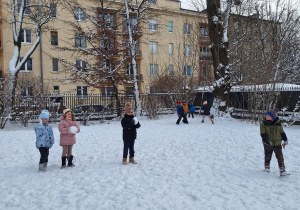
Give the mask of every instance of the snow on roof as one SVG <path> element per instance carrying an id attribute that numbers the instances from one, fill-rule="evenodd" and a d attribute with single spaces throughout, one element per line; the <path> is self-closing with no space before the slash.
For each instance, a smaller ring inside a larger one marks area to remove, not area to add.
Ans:
<path id="1" fill-rule="evenodd" d="M 236 86 L 232 86 L 231 91 L 232 92 L 240 92 L 259 91 L 268 91 L 273 90 L 273 85 L 275 84 L 264 84 L 260 85 L 246 85 Z M 276 84 L 275 85 L 275 91 L 300 91 L 300 85 L 290 84 L 282 83 L 278 83 Z M 214 88 L 212 87 L 214 86 L 203 86 L 205 87 L 200 87 L 195 91 L 199 92 L 212 92 Z"/>

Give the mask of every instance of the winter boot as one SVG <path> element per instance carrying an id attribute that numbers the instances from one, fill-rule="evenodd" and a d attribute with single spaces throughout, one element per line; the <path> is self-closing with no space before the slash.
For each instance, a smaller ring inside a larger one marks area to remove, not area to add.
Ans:
<path id="1" fill-rule="evenodd" d="M 40 163 L 42 164 L 39 164 L 39 171 L 46 171 L 46 169 L 44 165 L 44 163 Z"/>
<path id="2" fill-rule="evenodd" d="M 45 161 L 44 166 L 46 172 L 48 170 L 47 166 L 48 162 L 46 162 Z"/>
<path id="3" fill-rule="evenodd" d="M 265 172 L 270 173 L 270 167 L 265 167 Z"/>
<path id="4" fill-rule="evenodd" d="M 63 157 L 61 158 L 62 160 L 62 164 L 61 168 L 65 168 L 66 167 L 66 163 L 67 157 Z"/>
<path id="5" fill-rule="evenodd" d="M 134 159 L 134 157 L 131 157 L 129 161 L 129 162 L 133 164 L 137 164 L 137 163 Z"/>
<path id="6" fill-rule="evenodd" d="M 123 158 L 122 163 L 123 165 L 127 165 L 127 158 Z"/>
<path id="7" fill-rule="evenodd" d="M 72 161 L 73 161 L 74 156 L 72 155 L 71 155 L 68 160 L 68 166 L 66 167 L 74 167 L 75 166 Z"/>
<path id="8" fill-rule="evenodd" d="M 204 120 L 202 120 L 201 123 L 204 123 Z"/>
<path id="9" fill-rule="evenodd" d="M 280 170 L 280 176 L 284 176 L 288 174 L 287 173 L 285 170 L 285 167 L 281 167 Z"/>

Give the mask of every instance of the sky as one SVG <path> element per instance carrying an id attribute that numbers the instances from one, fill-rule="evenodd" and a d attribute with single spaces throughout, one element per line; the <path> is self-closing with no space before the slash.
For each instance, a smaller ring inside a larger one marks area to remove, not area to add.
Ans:
<path id="1" fill-rule="evenodd" d="M 213 125 L 207 118 L 201 123 L 202 117 L 196 114 L 194 118 L 188 118 L 189 124 L 182 124 L 176 125 L 177 113 L 161 116 L 156 120 L 151 120 L 144 116 L 139 118 L 141 126 L 137 131 L 137 138 L 135 142 L 135 159 L 137 164 L 122 165 L 122 152 L 123 146 L 121 120 L 105 121 L 101 123 L 97 121 L 90 122 L 89 126 L 83 126 L 79 121 L 80 133 L 76 134 L 77 142 L 73 147 L 73 154 L 76 160 L 75 167 L 61 169 L 61 155 L 62 149 L 59 145 L 59 138 L 58 123 L 52 123 L 55 140 L 55 144 L 50 150 L 47 172 L 38 172 L 39 152 L 35 146 L 35 134 L 31 122 L 27 128 L 16 124 L 7 124 L 4 130 L 0 130 L 0 209 L 61 210 L 69 209 L 84 210 L 88 209 L 131 210 L 194 210 L 203 209 L 226 210 L 262 210 L 299 210 L 300 202 L 300 169 L 299 154 L 300 150 L 299 131 L 299 126 L 290 126 L 284 127 L 289 143 L 283 153 L 287 172 L 291 175 L 284 177 L 280 177 L 275 155 L 273 155 L 270 174 L 264 171 L 264 155 L 259 128 L 259 124 L 234 119 L 229 116 L 220 118 L 215 116 Z"/>

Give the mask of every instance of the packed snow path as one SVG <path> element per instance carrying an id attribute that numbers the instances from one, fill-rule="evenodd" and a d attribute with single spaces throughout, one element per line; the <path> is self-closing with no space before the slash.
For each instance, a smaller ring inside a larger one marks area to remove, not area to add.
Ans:
<path id="1" fill-rule="evenodd" d="M 72 150 L 76 159 L 75 168 L 60 169 L 61 163 L 61 148 L 59 144 L 59 133 L 56 124 L 52 124 L 56 142 L 50 151 L 48 169 L 47 173 L 38 172 L 39 153 L 35 146 L 35 137 L 33 126 L 26 128 L 8 125 L 6 129 L 0 131 L 0 209 L 128 209 L 132 210 L 157 209 L 175 210 L 216 209 L 265 209 L 284 209 L 293 210 L 300 209 L 300 163 L 299 159 L 300 145 L 300 131 L 299 126 L 284 127 L 290 143 L 283 152 L 287 169 L 292 175 L 280 178 L 275 155 L 273 155 L 271 166 L 271 173 L 264 173 L 263 168 L 264 157 L 258 125 L 229 118 L 217 118 L 213 126 L 206 117 L 205 124 L 201 123 L 201 119 L 198 115 L 194 119 L 188 118 L 189 124 L 176 125 L 177 115 L 162 116 L 159 120 L 149 120 L 144 117 L 140 119 L 141 127 L 138 131 L 138 138 L 135 145 L 137 165 L 121 165 L 123 144 L 122 139 L 122 129 L 119 121 L 112 121 L 101 124 L 97 123 L 89 126 L 81 126 L 81 133 L 77 134 L 77 143 Z"/>

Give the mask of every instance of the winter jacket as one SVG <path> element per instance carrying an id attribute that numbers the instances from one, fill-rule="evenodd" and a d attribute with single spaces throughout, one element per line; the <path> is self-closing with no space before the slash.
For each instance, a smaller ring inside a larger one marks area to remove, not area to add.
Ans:
<path id="1" fill-rule="evenodd" d="M 182 107 L 183 105 L 184 112 L 185 114 L 189 112 L 189 109 L 187 104 L 183 104 Z"/>
<path id="2" fill-rule="evenodd" d="M 34 127 L 36 135 L 36 147 L 38 148 L 42 147 L 46 147 L 51 148 L 53 145 L 55 141 L 54 140 L 53 131 L 51 127 L 48 122 L 44 125 L 45 124 L 39 124 Z"/>
<path id="3" fill-rule="evenodd" d="M 76 139 L 75 135 L 77 135 L 70 132 L 70 127 L 73 126 L 77 127 L 78 132 L 80 132 L 80 129 L 76 121 L 69 120 L 65 119 L 61 116 L 61 120 L 58 126 L 58 127 L 60 134 L 60 146 L 70 145 L 74 145 L 76 143 Z"/>
<path id="4" fill-rule="evenodd" d="M 130 116 L 126 114 L 125 114 L 121 121 L 121 124 L 123 128 L 123 140 L 132 140 L 136 139 L 137 135 L 137 128 L 138 128 L 142 125 L 139 122 L 135 125 L 133 121 L 134 115 Z"/>
<path id="5" fill-rule="evenodd" d="M 177 107 L 177 114 L 179 115 L 184 114 L 184 110 L 182 105 L 180 103 Z"/>
<path id="6" fill-rule="evenodd" d="M 189 112 L 192 112 L 190 113 L 195 112 L 195 107 L 189 104 L 188 106 L 189 110 Z"/>
<path id="7" fill-rule="evenodd" d="M 277 146 L 281 145 L 282 140 L 287 141 L 287 137 L 284 131 L 280 121 L 278 117 L 273 121 L 270 121 L 265 119 L 260 125 L 260 132 L 262 139 L 264 145 L 268 145 L 266 143 L 266 141 L 270 141 L 272 145 L 273 146 Z"/>
<path id="8" fill-rule="evenodd" d="M 206 104 L 202 106 L 201 109 L 201 115 L 206 115 L 206 116 L 210 115 L 210 107 Z"/>

